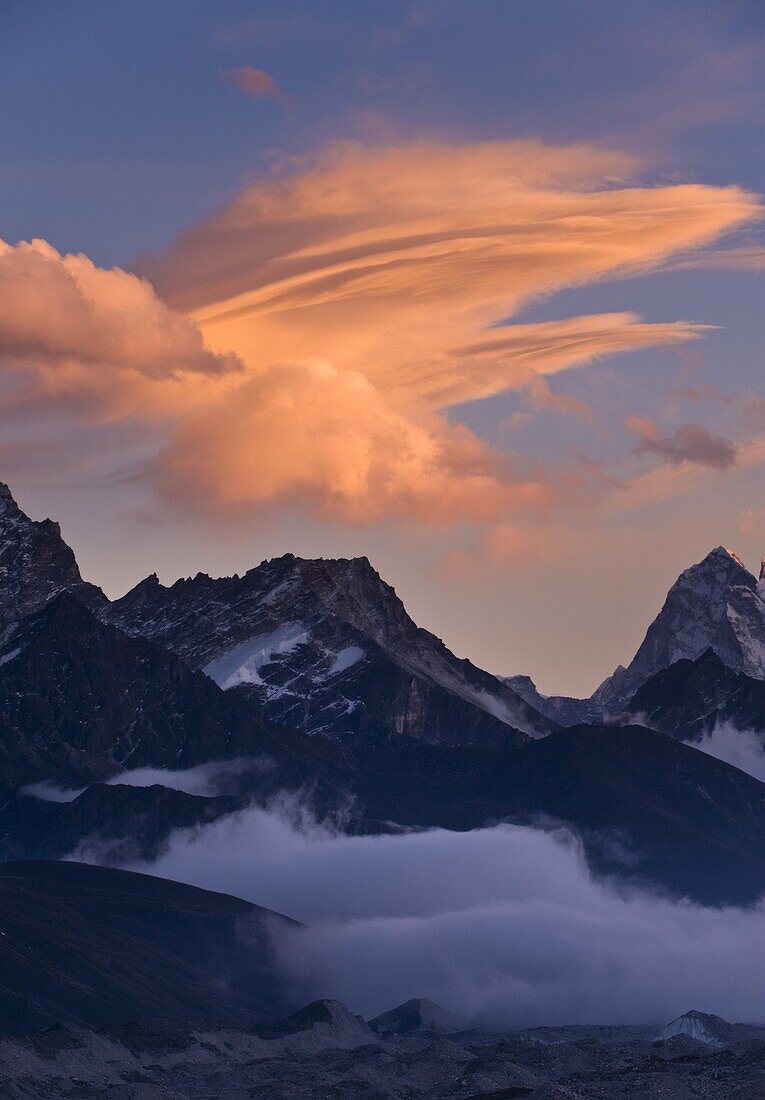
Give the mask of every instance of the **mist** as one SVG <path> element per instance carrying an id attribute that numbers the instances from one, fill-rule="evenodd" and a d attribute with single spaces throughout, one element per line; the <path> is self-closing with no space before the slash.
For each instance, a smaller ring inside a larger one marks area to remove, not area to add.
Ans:
<path id="1" fill-rule="evenodd" d="M 367 1018 L 414 996 L 425 996 L 472 1023 L 500 1028 L 571 1023 L 662 1023 L 693 1007 L 737 1020 L 765 1021 L 765 907 L 712 909 L 592 878 L 577 840 L 564 829 L 540 829 L 504 824 L 462 833 L 436 829 L 385 836 L 346 836 L 315 822 L 297 800 L 285 798 L 267 810 L 252 808 L 198 829 L 175 831 L 164 854 L 154 862 L 122 865 L 235 895 L 303 921 L 308 927 L 279 937 L 277 948 L 297 1001 L 333 996 Z M 71 857 L 99 862 L 104 855 L 94 843 L 81 846 Z"/>
<path id="2" fill-rule="evenodd" d="M 273 767 L 273 763 L 265 757 L 245 757 L 210 762 L 184 769 L 167 769 L 147 767 L 123 770 L 104 781 L 107 785 L 119 785 L 146 787 L 157 785 L 201 797 L 214 797 L 218 795 L 237 793 L 240 779 L 254 772 L 263 772 Z M 50 779 L 23 786 L 22 793 L 47 801 L 62 802 L 71 802 L 88 788 L 66 788 Z"/>
<path id="3" fill-rule="evenodd" d="M 765 744 L 763 744 L 763 735 L 751 730 L 739 729 L 730 724 L 720 723 L 699 741 L 685 742 L 693 747 L 734 766 L 760 780 L 765 782 Z"/>

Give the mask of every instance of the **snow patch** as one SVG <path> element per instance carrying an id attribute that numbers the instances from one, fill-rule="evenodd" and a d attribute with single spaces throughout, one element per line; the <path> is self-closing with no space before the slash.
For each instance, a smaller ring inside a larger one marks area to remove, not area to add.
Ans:
<path id="1" fill-rule="evenodd" d="M 225 690 L 241 684 L 262 685 L 264 682 L 258 673 L 260 669 L 271 662 L 275 656 L 291 652 L 308 642 L 310 635 L 305 625 L 298 622 L 289 622 L 281 625 L 270 633 L 254 636 L 234 647 L 204 667 L 204 673 Z"/>
<path id="2" fill-rule="evenodd" d="M 365 651 L 359 647 L 351 645 L 344 648 L 337 653 L 329 670 L 326 676 L 331 677 L 345 671 L 360 661 L 365 656 Z"/>

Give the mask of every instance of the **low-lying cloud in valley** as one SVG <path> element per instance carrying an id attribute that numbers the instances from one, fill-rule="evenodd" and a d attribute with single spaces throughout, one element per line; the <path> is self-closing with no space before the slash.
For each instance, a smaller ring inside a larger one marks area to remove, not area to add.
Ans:
<path id="1" fill-rule="evenodd" d="M 209 797 L 236 792 L 241 778 L 253 772 L 265 772 L 274 765 L 266 757 L 248 757 L 217 761 L 213 761 L 185 769 L 176 770 L 147 767 L 124 770 L 103 781 L 108 785 L 121 785 L 143 787 L 157 785 L 201 797 Z M 61 802 L 71 802 L 87 788 L 66 788 L 48 779 L 25 786 L 21 792 L 46 801 Z"/>
<path id="2" fill-rule="evenodd" d="M 516 1026 L 584 1022 L 661 1022 L 693 1007 L 732 1018 L 765 1019 L 765 907 L 712 909 L 592 879 L 577 841 L 566 831 L 503 825 L 461 833 L 438 829 L 387 836 L 346 836 L 316 823 L 294 798 L 266 810 L 253 808 L 200 829 L 176 831 L 163 855 L 153 863 L 131 864 L 132 868 L 235 894 L 305 922 L 308 927 L 280 939 L 279 950 L 298 1001 L 320 996 L 336 997 L 367 1017 L 413 996 L 425 996 L 475 1023 Z M 75 857 L 98 861 L 104 854 L 94 844 L 80 848 Z"/>

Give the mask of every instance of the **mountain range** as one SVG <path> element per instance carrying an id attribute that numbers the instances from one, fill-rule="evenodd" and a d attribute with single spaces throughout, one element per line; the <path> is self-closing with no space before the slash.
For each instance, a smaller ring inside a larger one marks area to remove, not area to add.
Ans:
<path id="1" fill-rule="evenodd" d="M 7 859 L 62 858 L 96 835 L 118 855 L 151 858 L 178 826 L 201 825 L 286 791 L 298 792 L 318 817 L 342 814 L 343 827 L 359 833 L 434 826 L 466 830 L 500 821 L 565 823 L 579 835 L 595 871 L 653 881 L 664 889 L 711 903 L 754 901 L 765 889 L 765 787 L 758 780 L 689 746 L 720 724 L 765 734 L 765 608 L 762 587 L 731 552 L 718 548 L 678 578 L 630 666 L 617 670 L 588 701 L 543 697 L 527 677 L 499 678 L 453 655 L 439 639 L 413 622 L 396 594 L 366 559 L 306 560 L 287 555 L 230 578 L 193 577 L 166 587 L 153 575 L 115 602 L 81 576 L 73 553 L 54 522 L 30 520 L 5 486 L 0 487 L 0 856 Z M 213 790 L 182 790 L 167 779 L 135 786 L 130 774 L 146 768 L 179 773 L 228 761 L 227 781 Z"/>

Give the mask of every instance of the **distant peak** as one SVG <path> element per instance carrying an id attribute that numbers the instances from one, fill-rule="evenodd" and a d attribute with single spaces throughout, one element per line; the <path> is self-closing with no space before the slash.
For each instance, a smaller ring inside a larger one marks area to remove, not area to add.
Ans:
<path id="1" fill-rule="evenodd" d="M 760 583 L 765 583 L 765 557 L 763 557 L 760 568 L 759 579 Z"/>
<path id="2" fill-rule="evenodd" d="M 711 559 L 730 559 L 743 569 L 747 568 L 735 552 L 721 545 L 711 551 L 703 560 L 707 561 Z"/>
<path id="3" fill-rule="evenodd" d="M 0 481 L 0 516 L 7 510 L 15 511 L 19 511 L 17 503 L 8 484 Z"/>
<path id="4" fill-rule="evenodd" d="M 680 578 L 693 578 L 700 574 L 712 570 L 735 576 L 745 573 L 750 579 L 752 575 L 743 562 L 735 552 L 721 545 L 711 550 L 702 560 L 685 570 Z"/>

